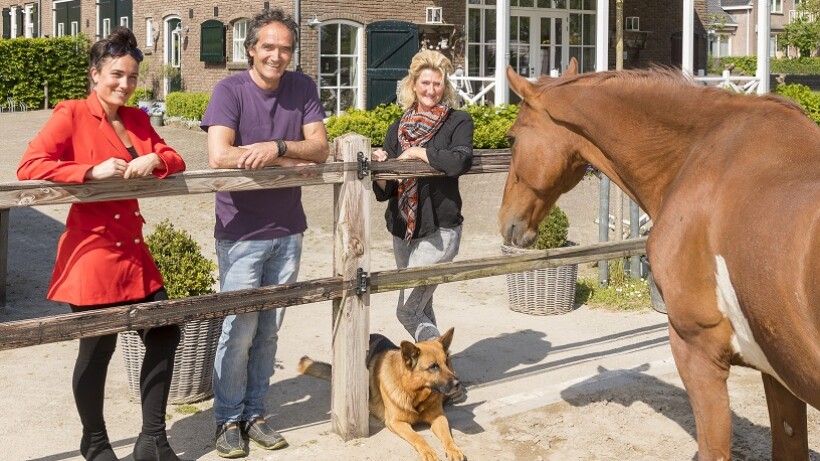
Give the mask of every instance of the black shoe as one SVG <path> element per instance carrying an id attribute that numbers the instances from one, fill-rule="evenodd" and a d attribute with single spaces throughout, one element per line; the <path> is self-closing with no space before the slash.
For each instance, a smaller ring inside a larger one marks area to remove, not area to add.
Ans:
<path id="1" fill-rule="evenodd" d="M 92 434 L 83 430 L 83 436 L 81 440 L 80 453 L 86 461 L 119 461 L 110 444 L 106 432 Z"/>
<path id="2" fill-rule="evenodd" d="M 253 421 L 243 423 L 243 434 L 262 448 L 269 450 L 274 450 L 284 448 L 288 446 L 287 440 L 269 426 L 264 419 L 259 418 Z"/>
<path id="3" fill-rule="evenodd" d="M 237 423 L 226 423 L 218 426 L 215 437 L 215 445 L 218 456 L 225 458 L 237 458 L 247 456 L 248 452 L 243 440 L 240 428 Z"/>
<path id="4" fill-rule="evenodd" d="M 170 446 L 167 439 L 167 434 L 163 434 L 155 436 L 140 433 L 134 446 L 133 457 L 134 461 L 181 461 L 176 455 Z"/>

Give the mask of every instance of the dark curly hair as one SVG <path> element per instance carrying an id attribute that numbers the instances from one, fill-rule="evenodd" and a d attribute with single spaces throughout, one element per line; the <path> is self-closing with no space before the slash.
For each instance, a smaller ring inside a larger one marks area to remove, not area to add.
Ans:
<path id="1" fill-rule="evenodd" d="M 273 8 L 271 9 L 266 9 L 254 16 L 249 25 L 244 45 L 246 52 L 249 66 L 253 66 L 253 59 L 249 52 L 258 42 L 260 29 L 272 23 L 277 22 L 281 23 L 291 31 L 292 39 L 292 46 L 295 51 L 298 39 L 298 26 L 292 16 L 285 14 L 281 8 Z"/>

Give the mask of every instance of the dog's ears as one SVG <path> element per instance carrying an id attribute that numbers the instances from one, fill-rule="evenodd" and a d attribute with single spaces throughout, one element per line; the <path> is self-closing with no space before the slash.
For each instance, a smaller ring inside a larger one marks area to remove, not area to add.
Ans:
<path id="1" fill-rule="evenodd" d="M 442 345 L 445 351 L 449 351 L 449 348 L 453 338 L 454 331 L 454 327 L 449 328 L 443 335 L 438 338 L 438 340 Z"/>
<path id="2" fill-rule="evenodd" d="M 420 354 L 420 349 L 414 344 L 408 341 L 402 341 L 400 345 L 401 349 L 402 357 L 407 368 L 412 370 L 416 365 L 418 361 Z"/>

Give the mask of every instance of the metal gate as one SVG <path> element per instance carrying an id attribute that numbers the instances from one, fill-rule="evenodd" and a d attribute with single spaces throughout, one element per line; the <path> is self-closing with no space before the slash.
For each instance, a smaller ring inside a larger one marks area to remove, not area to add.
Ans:
<path id="1" fill-rule="evenodd" d="M 380 21 L 369 24 L 366 29 L 367 39 L 367 88 L 366 109 L 372 109 L 381 104 L 388 104 L 396 101 L 396 95 L 397 83 L 407 75 L 408 69 L 413 56 L 418 52 L 420 44 L 419 39 L 418 26 L 412 23 L 396 21 Z"/>

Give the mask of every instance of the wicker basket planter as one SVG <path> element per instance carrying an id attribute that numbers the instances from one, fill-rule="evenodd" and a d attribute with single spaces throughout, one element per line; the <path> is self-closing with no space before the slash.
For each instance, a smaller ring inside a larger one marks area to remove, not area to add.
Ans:
<path id="1" fill-rule="evenodd" d="M 170 404 L 181 404 L 197 402 L 209 398 L 213 395 L 212 386 L 213 365 L 219 337 L 221 333 L 222 318 L 190 321 L 181 326 L 182 337 L 174 358 L 174 373 L 172 379 L 169 400 Z M 123 353 L 129 388 L 129 396 L 132 400 L 140 401 L 140 371 L 145 351 L 142 341 L 137 333 L 128 331 L 120 334 L 120 343 Z"/>
<path id="2" fill-rule="evenodd" d="M 512 311 L 536 315 L 554 315 L 568 313 L 574 309 L 578 266 L 574 264 L 552 268 L 539 269 L 506 275 L 509 307 Z M 519 255 L 539 251 L 518 248 L 502 244 L 502 252 L 506 255 Z"/>

